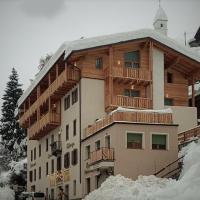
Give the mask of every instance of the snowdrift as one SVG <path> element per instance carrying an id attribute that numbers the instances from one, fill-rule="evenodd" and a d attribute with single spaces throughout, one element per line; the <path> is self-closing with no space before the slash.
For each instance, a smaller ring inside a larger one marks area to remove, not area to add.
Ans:
<path id="1" fill-rule="evenodd" d="M 12 190 L 8 187 L 5 187 L 1 188 L 0 186 L 0 200 L 14 200 L 14 191 Z"/>
<path id="2" fill-rule="evenodd" d="M 180 177 L 178 181 L 170 179 L 166 179 L 158 178 L 152 175 L 150 176 L 139 176 L 137 181 L 133 181 L 120 175 L 110 177 L 102 184 L 100 188 L 94 191 L 87 196 L 86 196 L 85 200 L 199 200 L 200 198 L 200 142 L 198 143 L 192 143 L 186 147 L 180 152 L 180 156 L 185 155 L 183 162 L 183 169 Z"/>

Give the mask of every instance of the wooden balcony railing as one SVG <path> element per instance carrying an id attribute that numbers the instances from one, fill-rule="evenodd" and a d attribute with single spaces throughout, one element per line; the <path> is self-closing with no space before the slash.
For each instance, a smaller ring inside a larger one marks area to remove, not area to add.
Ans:
<path id="1" fill-rule="evenodd" d="M 120 122 L 124 121 L 129 122 L 148 123 L 153 124 L 173 124 L 172 115 L 172 113 L 168 113 L 150 112 L 145 112 L 147 111 L 142 112 L 142 109 L 141 111 L 121 112 L 117 112 L 117 111 L 110 114 L 100 120 L 99 120 L 92 125 L 88 126 L 85 130 L 85 137 L 87 137 L 106 127 L 114 122 L 120 121 L 118 122 Z"/>
<path id="2" fill-rule="evenodd" d="M 68 169 L 65 169 L 58 171 L 52 174 L 48 175 L 48 178 L 50 186 L 55 186 L 63 183 L 64 182 L 70 181 L 70 171 Z"/>
<path id="3" fill-rule="evenodd" d="M 152 100 L 148 98 L 136 97 L 131 97 L 120 95 L 118 95 L 113 97 L 113 106 L 120 107 L 118 106 L 123 107 L 137 108 L 148 109 L 152 107 Z"/>
<path id="4" fill-rule="evenodd" d="M 41 119 L 36 122 L 28 129 L 28 133 L 29 139 L 33 139 L 32 140 L 41 138 L 42 137 L 49 131 L 53 129 L 59 125 L 60 125 L 61 120 L 60 118 L 60 114 L 58 113 L 52 112 L 48 112 L 48 113 L 44 115 Z"/>
<path id="5" fill-rule="evenodd" d="M 110 148 L 102 147 L 104 148 L 100 148 L 100 149 L 90 153 L 90 157 L 87 161 L 87 165 L 89 166 L 99 162 L 106 161 L 114 161 L 114 149 Z"/>
<path id="6" fill-rule="evenodd" d="M 200 138 L 200 126 L 198 126 L 196 127 L 191 129 L 178 134 L 178 143 L 181 144 L 189 142 L 194 140 L 198 138 Z"/>
<path id="7" fill-rule="evenodd" d="M 152 80 L 151 76 L 151 72 L 147 69 L 135 68 L 119 67 L 114 67 L 113 70 L 113 77 L 128 78 L 137 80 L 150 81 Z"/>
<path id="8" fill-rule="evenodd" d="M 20 118 L 20 125 L 23 126 L 27 126 L 26 123 L 29 117 L 34 114 L 35 111 L 36 113 L 36 109 L 44 103 L 50 97 L 56 96 L 56 98 L 60 98 L 67 92 L 71 89 L 72 89 L 75 84 L 79 81 L 80 77 L 80 73 L 78 69 L 66 68 L 56 79 L 41 95 L 30 107 Z M 59 96 L 58 94 L 59 92 Z"/>

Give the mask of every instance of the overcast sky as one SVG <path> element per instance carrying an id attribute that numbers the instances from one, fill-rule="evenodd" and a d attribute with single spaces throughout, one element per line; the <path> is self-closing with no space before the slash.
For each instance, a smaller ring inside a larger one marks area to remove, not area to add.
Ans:
<path id="1" fill-rule="evenodd" d="M 63 41 L 79 39 L 81 37 L 89 37 L 112 33 L 123 32 L 145 28 L 152 28 L 153 20 L 158 7 L 158 0 L 0 0 L 0 67 L 1 71 L 0 76 L 0 97 L 2 97 L 12 67 L 15 67 L 19 73 L 20 81 L 23 85 L 23 90 L 28 87 L 30 81 L 38 71 L 38 65 L 40 57 L 56 51 Z M 168 35 L 183 42 L 184 40 L 184 33 L 186 30 L 188 38 L 192 38 L 200 25 L 200 0 L 162 0 L 161 5 L 164 9 L 168 17 Z M 2 102 L 0 99 L 0 106 Z"/>

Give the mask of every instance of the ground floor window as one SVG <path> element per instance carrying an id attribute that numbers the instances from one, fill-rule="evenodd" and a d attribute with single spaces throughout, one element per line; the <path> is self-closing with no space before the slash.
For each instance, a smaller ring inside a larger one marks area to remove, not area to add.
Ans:
<path id="1" fill-rule="evenodd" d="M 152 149 L 164 150 L 166 149 L 167 137 L 166 135 L 152 134 Z"/>
<path id="2" fill-rule="evenodd" d="M 142 149 L 142 133 L 127 133 L 127 148 L 132 149 Z"/>

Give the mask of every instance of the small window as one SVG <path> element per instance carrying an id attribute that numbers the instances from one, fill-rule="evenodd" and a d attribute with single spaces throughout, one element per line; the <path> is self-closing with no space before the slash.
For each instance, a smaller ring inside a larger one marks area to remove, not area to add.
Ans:
<path id="1" fill-rule="evenodd" d="M 72 105 L 78 101 L 78 90 L 76 88 L 72 93 Z"/>
<path id="2" fill-rule="evenodd" d="M 51 199 L 53 200 L 54 198 L 54 189 L 51 189 Z"/>
<path id="3" fill-rule="evenodd" d="M 66 141 L 69 140 L 69 125 L 66 125 Z"/>
<path id="4" fill-rule="evenodd" d="M 173 74 L 168 72 L 167 75 L 167 83 L 173 83 Z"/>
<path id="5" fill-rule="evenodd" d="M 162 150 L 166 150 L 166 143 L 167 139 L 166 135 L 162 135 L 152 134 L 152 149 Z"/>
<path id="6" fill-rule="evenodd" d="M 54 159 L 52 159 L 51 162 L 51 172 L 53 175 L 54 171 Z"/>
<path id="7" fill-rule="evenodd" d="M 100 150 L 100 140 L 99 140 L 95 142 L 95 148 L 96 150 Z"/>
<path id="8" fill-rule="evenodd" d="M 46 162 L 46 175 L 48 175 L 48 162 Z"/>
<path id="9" fill-rule="evenodd" d="M 72 162 L 71 160 L 72 165 L 76 165 L 78 162 L 78 150 L 76 149 L 75 148 L 72 152 Z"/>
<path id="10" fill-rule="evenodd" d="M 39 167 L 39 179 L 41 179 L 41 167 Z"/>
<path id="11" fill-rule="evenodd" d="M 164 100 L 164 104 L 167 106 L 173 106 L 173 99 L 169 98 L 165 98 Z"/>
<path id="12" fill-rule="evenodd" d="M 140 91 L 138 90 L 125 89 L 124 92 L 124 96 L 133 97 L 140 97 Z"/>
<path id="13" fill-rule="evenodd" d="M 65 154 L 64 157 L 64 168 L 67 168 L 65 169 L 69 168 L 70 164 L 70 153 L 69 152 Z"/>
<path id="14" fill-rule="evenodd" d="M 49 195 L 48 192 L 48 188 L 46 188 L 46 194 L 47 200 L 49 196 L 47 195 Z"/>
<path id="15" fill-rule="evenodd" d="M 36 146 L 34 149 L 34 160 L 36 160 Z"/>
<path id="16" fill-rule="evenodd" d="M 46 140 L 46 151 L 48 151 L 48 137 Z"/>
<path id="17" fill-rule="evenodd" d="M 89 159 L 90 157 L 90 145 L 89 145 L 85 147 L 85 155 L 86 159 Z"/>
<path id="18" fill-rule="evenodd" d="M 142 134 L 138 133 L 127 133 L 127 148 L 130 149 L 142 149 Z"/>
<path id="19" fill-rule="evenodd" d="M 33 161 L 33 150 L 31 150 L 31 161 Z"/>
<path id="20" fill-rule="evenodd" d="M 76 136 L 76 118 L 73 122 L 73 136 Z"/>
<path id="21" fill-rule="evenodd" d="M 33 172 L 31 171 L 29 171 L 29 179 L 31 183 L 33 180 Z"/>
<path id="22" fill-rule="evenodd" d="M 69 95 L 65 98 L 64 99 L 64 110 L 67 110 L 70 106 L 70 95 Z"/>
<path id="23" fill-rule="evenodd" d="M 34 181 L 36 181 L 36 169 L 34 169 Z"/>
<path id="24" fill-rule="evenodd" d="M 131 51 L 133 52 L 128 52 L 124 54 L 125 66 L 125 67 L 132 68 L 139 68 L 139 65 L 140 55 L 139 51 Z"/>
<path id="25" fill-rule="evenodd" d="M 163 27 L 163 24 L 160 24 L 160 27 Z"/>
<path id="26" fill-rule="evenodd" d="M 51 135 L 51 144 L 55 143 L 54 142 L 54 135 Z"/>
<path id="27" fill-rule="evenodd" d="M 96 69 L 102 69 L 103 67 L 103 59 L 104 58 L 100 57 L 96 59 Z"/>
<path id="28" fill-rule="evenodd" d="M 39 154 L 39 157 L 41 157 L 41 144 L 39 144 L 39 152 L 38 150 Z"/>
<path id="29" fill-rule="evenodd" d="M 90 178 L 86 178 L 86 194 L 89 194 L 91 191 L 91 183 Z"/>

